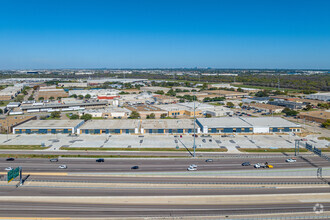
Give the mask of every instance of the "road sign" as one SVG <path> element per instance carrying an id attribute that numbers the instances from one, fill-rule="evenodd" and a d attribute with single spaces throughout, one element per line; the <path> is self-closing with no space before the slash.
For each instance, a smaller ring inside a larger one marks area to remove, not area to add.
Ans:
<path id="1" fill-rule="evenodd" d="M 20 175 L 20 167 L 18 167 L 12 170 L 8 171 L 7 176 L 8 183 Z"/>

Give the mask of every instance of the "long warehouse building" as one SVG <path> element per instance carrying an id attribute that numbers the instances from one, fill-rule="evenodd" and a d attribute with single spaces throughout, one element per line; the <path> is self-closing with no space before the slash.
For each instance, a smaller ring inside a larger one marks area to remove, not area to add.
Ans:
<path id="1" fill-rule="evenodd" d="M 34 133 L 40 134 L 57 133 L 97 134 L 182 134 L 190 134 L 194 133 L 194 128 L 196 133 L 209 134 L 237 134 L 241 133 L 246 134 L 251 133 L 278 133 L 301 132 L 301 126 L 279 117 L 261 117 L 257 118 L 253 117 L 221 117 L 219 118 L 197 118 L 195 126 L 193 119 L 176 119 L 142 120 L 140 119 L 136 120 L 132 119 L 122 120 L 92 120 L 85 122 L 81 120 L 43 120 L 27 122 L 18 126 L 14 127 L 13 132 L 16 134 L 21 134 L 25 133 L 29 134 Z"/>

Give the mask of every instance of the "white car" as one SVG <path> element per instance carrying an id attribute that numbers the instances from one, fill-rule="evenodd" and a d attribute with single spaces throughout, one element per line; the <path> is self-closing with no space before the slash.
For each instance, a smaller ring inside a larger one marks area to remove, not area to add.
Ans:
<path id="1" fill-rule="evenodd" d="M 189 171 L 197 171 L 197 168 L 189 166 L 187 169 Z"/>
<path id="2" fill-rule="evenodd" d="M 256 169 L 260 168 L 261 168 L 261 167 L 260 163 L 258 163 L 254 165 L 254 168 L 258 168 Z"/>
<path id="3" fill-rule="evenodd" d="M 67 166 L 65 165 L 61 165 L 57 168 L 62 169 L 67 169 Z"/>
<path id="4" fill-rule="evenodd" d="M 190 167 L 193 168 L 197 168 L 197 165 L 193 164 L 191 164 Z"/>
<path id="5" fill-rule="evenodd" d="M 290 158 L 285 161 L 291 163 L 293 162 L 296 162 L 296 159 Z"/>
<path id="6" fill-rule="evenodd" d="M 12 167 L 8 167 L 4 169 L 7 171 L 10 171 L 14 169 Z"/>

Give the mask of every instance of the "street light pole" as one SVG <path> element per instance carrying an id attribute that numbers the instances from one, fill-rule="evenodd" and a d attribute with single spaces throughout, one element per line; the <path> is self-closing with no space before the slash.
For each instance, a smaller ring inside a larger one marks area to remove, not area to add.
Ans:
<path id="1" fill-rule="evenodd" d="M 195 127 L 196 122 L 195 111 L 195 100 L 194 103 L 194 137 L 193 148 L 194 152 L 193 153 L 193 157 L 195 157 L 196 148 L 195 141 L 195 135 L 196 137 L 195 130 L 196 132 Z"/>

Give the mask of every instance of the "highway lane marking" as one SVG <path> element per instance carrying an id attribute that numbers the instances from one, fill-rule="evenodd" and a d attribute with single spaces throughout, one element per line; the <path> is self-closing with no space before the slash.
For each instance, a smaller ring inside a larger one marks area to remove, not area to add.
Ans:
<path id="1" fill-rule="evenodd" d="M 57 172 L 49 173 L 50 172 L 40 173 L 28 172 L 24 172 L 24 169 L 23 171 L 23 175 L 35 175 L 44 176 L 44 175 L 48 176 L 46 175 L 51 176 L 68 176 L 68 173 L 55 173 Z M 4 172 L 0 172 L 0 175 L 5 175 L 8 173 Z"/>

